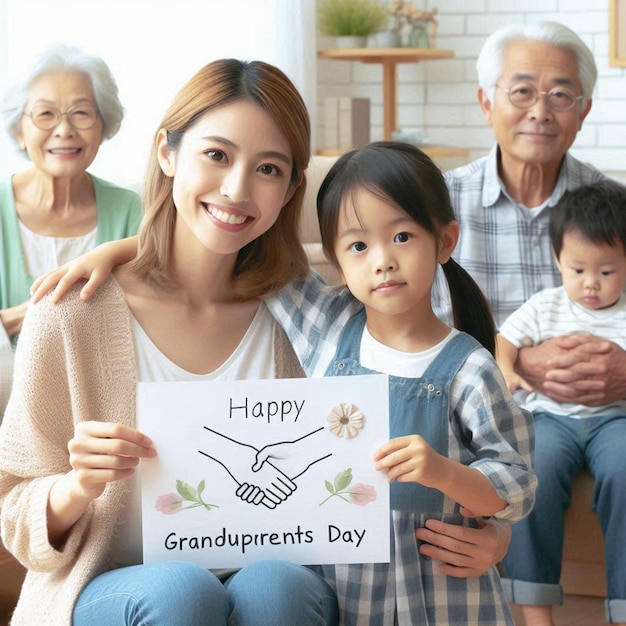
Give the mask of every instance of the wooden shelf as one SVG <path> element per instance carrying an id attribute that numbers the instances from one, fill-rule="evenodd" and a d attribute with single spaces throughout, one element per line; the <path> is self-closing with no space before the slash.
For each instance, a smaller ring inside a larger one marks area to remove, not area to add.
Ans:
<path id="1" fill-rule="evenodd" d="M 424 60 L 432 60 L 450 58 L 454 57 L 454 53 L 452 50 L 429 48 L 410 48 L 402 47 L 400 48 L 365 48 L 343 49 L 326 50 L 318 51 L 318 57 L 332 59 L 358 61 L 368 63 L 381 63 L 387 61 L 391 61 L 395 63 L 412 62 L 418 62 Z"/>
<path id="2" fill-rule="evenodd" d="M 428 48 L 358 48 L 356 49 L 343 49 L 318 51 L 318 57 L 335 60 L 356 61 L 367 63 L 378 63 L 383 65 L 383 97 L 384 131 L 385 139 L 391 139 L 392 132 L 396 130 L 397 96 L 397 89 L 396 85 L 397 75 L 397 63 L 405 63 L 452 58 L 455 54 L 452 50 Z"/>
<path id="3" fill-rule="evenodd" d="M 414 144 L 432 159 L 452 157 L 467 157 L 470 152 L 466 149 L 462 148 L 442 146 L 430 144 Z M 323 156 L 339 156 L 343 151 L 332 149 L 323 149 L 317 151 L 316 154 Z"/>

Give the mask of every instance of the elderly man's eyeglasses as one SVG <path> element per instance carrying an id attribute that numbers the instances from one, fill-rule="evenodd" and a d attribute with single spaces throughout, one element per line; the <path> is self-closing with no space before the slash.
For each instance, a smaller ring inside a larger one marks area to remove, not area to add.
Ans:
<path id="1" fill-rule="evenodd" d="M 507 93 L 510 102 L 517 108 L 526 109 L 532 107 L 538 100 L 540 95 L 545 97 L 548 105 L 553 111 L 563 112 L 571 110 L 577 102 L 583 99 L 582 95 L 576 96 L 572 91 L 565 87 L 555 87 L 549 91 L 538 91 L 532 84 L 524 83 L 514 84 L 510 89 L 495 85 Z"/>
<path id="2" fill-rule="evenodd" d="M 91 128 L 96 122 L 98 115 L 97 109 L 93 106 L 88 104 L 73 106 L 67 112 L 62 112 L 58 109 L 54 107 L 38 105 L 32 108 L 30 113 L 23 114 L 30 117 L 34 125 L 41 130 L 51 130 L 57 126 L 61 121 L 63 116 L 67 116 L 69 122 L 75 129 L 84 130 Z"/>

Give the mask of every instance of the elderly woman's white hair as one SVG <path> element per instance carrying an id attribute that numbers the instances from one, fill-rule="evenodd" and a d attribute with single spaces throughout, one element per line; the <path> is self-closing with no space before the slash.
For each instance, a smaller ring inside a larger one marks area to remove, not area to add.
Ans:
<path id="1" fill-rule="evenodd" d="M 2 104 L 2 114 L 7 132 L 18 148 L 17 132 L 27 99 L 29 87 L 35 79 L 43 75 L 59 72 L 79 72 L 84 74 L 90 79 L 96 104 L 103 126 L 103 139 L 110 139 L 119 131 L 124 114 L 124 110 L 118 96 L 118 86 L 107 64 L 98 56 L 87 54 L 77 47 L 63 43 L 52 46 L 41 55 L 25 80 L 9 89 L 4 96 Z"/>
<path id="2" fill-rule="evenodd" d="M 556 22 L 545 21 L 526 25 L 507 25 L 497 30 L 488 37 L 479 55 L 476 66 L 478 75 L 478 82 L 490 101 L 493 101 L 496 84 L 503 72 L 503 61 L 506 48 L 513 43 L 523 41 L 538 41 L 572 52 L 576 61 L 579 79 L 582 87 L 583 105 L 591 98 L 597 78 L 597 67 L 592 53 L 587 46 L 577 34 L 565 26 Z"/>

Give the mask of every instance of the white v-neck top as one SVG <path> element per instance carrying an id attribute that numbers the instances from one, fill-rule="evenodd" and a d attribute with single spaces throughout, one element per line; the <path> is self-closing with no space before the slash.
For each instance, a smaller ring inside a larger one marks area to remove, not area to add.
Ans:
<path id="1" fill-rule="evenodd" d="M 231 355 L 217 370 L 204 374 L 195 374 L 185 370 L 166 357 L 152 341 L 134 317 L 131 317 L 133 335 L 139 382 L 150 382 L 261 379 L 275 379 L 274 358 L 274 319 L 263 302 L 259 307 L 249 327 L 240 343 Z M 125 526 L 125 530 L 114 553 L 113 563 L 118 567 L 142 563 L 142 539 L 141 494 L 138 473 L 132 479 L 131 495 L 129 499 Z M 211 570 L 218 576 L 226 575 L 234 570 Z"/>

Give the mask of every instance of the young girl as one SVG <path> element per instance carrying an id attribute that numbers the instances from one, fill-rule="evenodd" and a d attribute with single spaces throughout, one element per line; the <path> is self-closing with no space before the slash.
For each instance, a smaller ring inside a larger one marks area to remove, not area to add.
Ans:
<path id="1" fill-rule="evenodd" d="M 295 356 L 260 298 L 307 273 L 306 257 L 298 242 L 297 229 L 309 152 L 310 129 L 306 107 L 294 86 L 279 69 L 263 63 L 220 60 L 205 66 L 178 92 L 157 133 L 150 160 L 137 258 L 109 278 L 88 305 L 74 291 L 55 307 L 49 298 L 28 309 L 17 352 L 15 384 L 0 433 L 0 495 L 2 542 L 29 570 L 11 624 L 24 624 L 176 624 L 323 625 L 337 622 L 336 596 L 330 586 L 311 569 L 284 562 L 259 562 L 236 572 L 210 572 L 195 564 L 178 561 L 141 565 L 141 520 L 134 471 L 141 459 L 157 455 L 149 439 L 134 427 L 137 381 L 209 380 L 295 376 L 288 357 Z"/>
<path id="2" fill-rule="evenodd" d="M 269 303 L 276 317 L 282 321 L 308 375 L 351 375 L 382 372 L 390 375 L 390 440 L 375 452 L 376 467 L 387 472 L 391 487 L 393 541 L 391 563 L 323 567 L 325 576 L 337 590 L 342 621 L 348 624 L 513 624 L 495 567 L 479 578 L 461 580 L 439 574 L 436 563 L 420 555 L 414 533 L 430 516 L 462 524 L 459 507 L 471 510 L 477 516 L 491 516 L 511 523 L 530 513 L 536 481 L 531 468 L 532 426 L 529 416 L 516 406 L 493 359 L 494 334 L 489 310 L 475 282 L 450 257 L 459 233 L 442 173 L 423 152 L 407 144 L 382 142 L 343 155 L 330 170 L 318 193 L 318 213 L 324 249 L 348 286 L 342 291 L 333 291 L 314 281 L 290 286 Z M 432 313 L 431 290 L 437 264 L 442 264 L 453 295 L 457 327 L 476 334 L 487 349 L 467 334 L 448 327 Z"/>
<path id="3" fill-rule="evenodd" d="M 415 538 L 431 517 L 459 524 L 469 524 L 460 511 L 510 522 L 529 514 L 536 482 L 530 464 L 533 428 L 528 416 L 515 405 L 489 352 L 493 350 L 495 338 L 491 315 L 478 287 L 450 257 L 459 233 L 443 177 L 431 160 L 419 150 L 403 143 L 376 143 L 341 157 L 327 175 L 317 199 L 324 248 L 342 274 L 349 288 L 335 290 L 316 278 L 292 283 L 266 304 L 286 329 L 308 375 L 343 375 L 379 371 L 393 375 L 390 390 L 392 440 L 376 451 L 376 466 L 388 472 L 392 493 L 393 550 L 391 564 L 338 565 L 324 568 L 324 575 L 338 591 L 342 620 L 347 624 L 488 624 L 513 624 L 495 566 L 478 578 L 458 578 L 442 574 L 437 563 L 424 555 Z M 454 297 L 457 327 L 474 332 L 489 348 L 485 349 L 467 335 L 444 325 L 432 312 L 430 292 L 437 263 L 442 263 Z M 80 263 L 63 276 L 57 298 L 78 275 L 89 275 L 94 288 L 108 269 L 107 264 Z M 107 257 L 109 263 L 121 254 L 119 241 L 112 246 L 118 252 Z M 59 274 L 44 282 L 45 290 L 56 284 Z"/>

